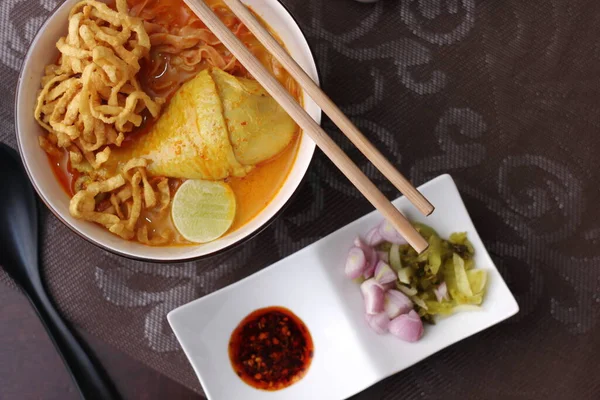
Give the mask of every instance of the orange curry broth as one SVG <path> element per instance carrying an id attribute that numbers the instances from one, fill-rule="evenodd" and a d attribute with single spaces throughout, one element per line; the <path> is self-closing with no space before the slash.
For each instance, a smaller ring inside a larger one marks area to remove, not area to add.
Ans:
<path id="1" fill-rule="evenodd" d="M 301 139 L 299 130 L 287 148 L 271 160 L 258 164 L 249 174 L 242 178 L 233 177 L 224 180 L 229 183 L 236 196 L 237 206 L 235 219 L 229 232 L 239 229 L 260 213 L 273 199 L 284 183 L 294 163 Z M 251 33 L 244 27 L 237 35 L 252 52 L 273 74 L 293 96 L 301 102 L 300 89 L 288 73 L 273 58 Z M 191 18 L 197 18 L 182 0 L 149 0 L 146 5 L 160 7 L 160 18 L 154 21 L 166 26 L 185 26 Z M 74 183 L 81 174 L 71 167 L 65 150 L 60 158 L 48 156 L 51 167 L 57 179 L 67 194 L 71 197 L 75 194 Z M 174 236 L 167 246 L 189 244 L 176 230 L 171 220 L 169 211 L 167 218 L 155 219 L 153 215 L 143 209 L 139 222 L 147 225 L 150 235 L 154 232 L 159 232 L 166 228 L 174 232 Z M 126 135 L 123 146 L 131 145 L 138 140 L 143 140 L 144 134 L 150 130 L 156 120 L 146 118 L 140 127 Z M 225 7 L 220 7 L 222 0 L 205 0 L 225 23 L 228 18 L 237 18 Z M 147 64 L 150 60 L 143 60 L 139 78 L 142 85 L 153 80 L 152 76 L 143 76 L 149 69 Z M 169 178 L 172 197 L 180 184 L 181 180 Z M 127 0 L 131 7 L 146 0 Z M 244 70 L 239 76 L 250 77 Z M 268 27 L 265 22 L 261 20 L 262 24 Z M 174 90 L 168 97 L 172 96 Z"/>

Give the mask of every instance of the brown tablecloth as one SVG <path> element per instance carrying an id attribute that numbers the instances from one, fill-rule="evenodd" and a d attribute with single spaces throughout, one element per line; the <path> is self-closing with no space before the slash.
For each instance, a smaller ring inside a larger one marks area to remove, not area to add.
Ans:
<path id="1" fill-rule="evenodd" d="M 363 397 L 389 399 L 539 398 L 550 399 L 600 399 L 600 381 L 597 376 L 600 351 L 600 131 L 600 2 L 593 0 L 383 0 L 374 5 L 345 0 L 284 0 L 308 37 L 319 65 L 323 87 L 364 132 L 416 185 L 448 171 L 454 177 L 485 243 L 519 303 L 522 311 L 506 322 L 455 345 L 370 389 Z M 256 238 L 228 254 L 204 261 L 173 265 L 158 265 L 135 262 L 104 252 L 78 237 L 45 210 L 43 214 L 43 267 L 46 281 L 60 309 L 73 323 L 199 392 L 201 388 L 168 326 L 164 315 L 171 309 L 245 277 L 298 250 L 371 210 L 370 206 L 321 153 L 317 152 L 300 192 L 282 216 Z M 58 2 L 50 0 L 0 0 L 0 110 L 1 140 L 15 146 L 13 106 L 17 73 L 31 38 Z M 323 125 L 391 199 L 398 195 L 325 118 Z"/>

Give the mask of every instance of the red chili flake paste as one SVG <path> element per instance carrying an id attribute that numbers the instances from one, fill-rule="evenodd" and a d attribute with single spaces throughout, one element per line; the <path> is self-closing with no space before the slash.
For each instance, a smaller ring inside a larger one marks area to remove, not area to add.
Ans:
<path id="1" fill-rule="evenodd" d="M 241 321 L 231 336 L 229 344 L 229 356 L 234 370 L 239 377 L 249 385 L 258 389 L 273 391 L 282 389 L 291 385 L 303 378 L 311 363 L 314 352 L 314 347 L 311 335 L 303 321 L 288 309 L 283 307 L 268 307 L 254 311 Z"/>

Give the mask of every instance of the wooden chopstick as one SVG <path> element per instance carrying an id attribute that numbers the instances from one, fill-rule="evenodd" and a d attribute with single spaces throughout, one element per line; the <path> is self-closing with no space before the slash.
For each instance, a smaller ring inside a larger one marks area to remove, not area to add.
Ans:
<path id="1" fill-rule="evenodd" d="M 208 5 L 202 0 L 184 0 L 192 10 L 263 87 L 313 140 L 316 144 L 365 197 L 382 213 L 405 238 L 410 245 L 419 253 L 427 249 L 428 243 L 415 229 L 412 225 L 390 202 L 368 178 L 339 147 L 305 111 L 296 101 L 265 68 L 260 62 L 221 21 Z"/>
<path id="2" fill-rule="evenodd" d="M 348 138 L 399 191 L 424 215 L 430 215 L 435 208 L 370 142 L 349 119 L 306 73 L 251 13 L 249 9 L 239 0 L 224 0 L 232 11 L 265 47 L 283 66 L 315 102 Z"/>

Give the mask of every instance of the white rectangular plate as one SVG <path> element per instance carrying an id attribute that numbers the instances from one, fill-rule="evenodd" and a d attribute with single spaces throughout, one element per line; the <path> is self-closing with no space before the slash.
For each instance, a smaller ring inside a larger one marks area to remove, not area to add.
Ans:
<path id="1" fill-rule="evenodd" d="M 418 188 L 437 209 L 428 217 L 423 217 L 402 197 L 393 202 L 409 219 L 429 224 L 443 237 L 448 237 L 452 232 L 466 231 L 475 249 L 475 266 L 488 270 L 488 288 L 481 311 L 462 312 L 441 320 L 434 326 L 426 326 L 423 338 L 415 343 L 406 343 L 390 335 L 376 335 L 364 321 L 362 297 L 357 284 L 345 277 L 344 268 L 346 254 L 356 236 L 363 235 L 382 220 L 379 212 L 372 212 L 298 252 L 251 276 L 216 292 L 173 310 L 168 315 L 169 322 L 201 382 L 208 397 L 213 400 L 254 399 L 290 400 L 323 399 L 331 400 L 348 398 L 381 380 L 418 362 L 444 348 L 502 321 L 518 312 L 518 305 L 488 254 L 469 216 L 455 184 L 449 175 L 442 175 Z M 256 309 L 270 306 L 287 307 L 302 319 L 312 334 L 315 352 L 311 367 L 301 381 L 283 390 L 272 392 L 258 391 L 245 383 L 235 374 L 228 357 L 228 341 L 233 330 L 245 316 Z"/>

